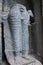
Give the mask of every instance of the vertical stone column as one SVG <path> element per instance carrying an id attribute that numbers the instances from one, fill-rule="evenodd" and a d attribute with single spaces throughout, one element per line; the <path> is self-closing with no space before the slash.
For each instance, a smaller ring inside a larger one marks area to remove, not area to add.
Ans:
<path id="1" fill-rule="evenodd" d="M 41 5 L 42 3 L 42 52 L 43 50 L 43 0 L 42 1 Z M 42 57 L 43 57 L 43 51 L 42 53 Z M 43 60 L 42 61 L 43 63 Z M 42 58 L 42 59 L 43 59 L 43 58 Z"/>
<path id="2" fill-rule="evenodd" d="M 43 0 L 42 1 L 42 17 L 43 15 Z"/>
<path id="3" fill-rule="evenodd" d="M 38 0 L 33 0 L 34 4 L 34 8 L 35 20 L 35 24 L 33 26 L 33 31 L 35 34 L 34 33 L 35 41 L 36 45 L 35 43 L 36 46 L 34 46 L 38 48 L 36 48 L 37 50 L 37 54 L 40 54 L 41 52 L 41 46 L 42 42 L 41 37 L 41 10 L 40 1 Z"/>

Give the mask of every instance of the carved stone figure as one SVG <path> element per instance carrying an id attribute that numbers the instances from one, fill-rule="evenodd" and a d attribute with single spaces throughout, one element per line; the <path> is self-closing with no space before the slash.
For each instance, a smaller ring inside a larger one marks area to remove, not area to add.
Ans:
<path id="1" fill-rule="evenodd" d="M 5 53 L 9 63 L 12 65 L 16 64 L 15 63 L 14 61 L 15 57 L 14 59 L 15 53 L 18 57 L 19 54 L 19 56 L 23 54 L 24 56 L 24 54 L 27 55 L 28 55 L 29 49 L 29 37 L 28 26 L 30 22 L 30 16 L 33 16 L 32 12 L 30 11 L 32 10 L 27 11 L 25 6 L 24 6 L 20 4 L 14 4 L 14 5 L 11 9 L 9 13 L 9 10 L 6 10 L 7 6 L 5 9 L 5 11 L 3 15 L 4 28 L 5 40 Z M 12 58 L 13 62 L 12 63 L 10 58 Z M 8 19 L 8 15 L 9 17 L 9 22 Z M 14 51 L 14 55 L 13 53 Z M 8 9 L 9 9 L 9 8 L 8 7 Z M 7 12 L 7 13 L 6 14 L 6 12 Z M 6 31 L 7 31 L 7 32 L 6 33 Z"/>
<path id="2" fill-rule="evenodd" d="M 29 10 L 27 12 L 26 7 L 23 5 L 16 3 L 13 6 L 11 9 L 9 7 L 8 8 L 5 5 L 4 12 L 2 13 L 2 20 L 4 24 L 5 54 L 6 54 L 7 59 L 10 64 L 10 65 L 29 65 L 30 64 L 30 65 L 34 65 L 35 64 L 35 65 L 41 65 L 41 63 L 38 61 L 36 59 L 29 55 L 28 57 L 28 53 L 29 53 L 29 31 L 28 31 L 28 27 L 30 25 L 30 16 L 32 16 L 33 17 L 33 14 L 31 10 Z M 23 57 L 22 54 L 27 56 Z M 8 21 L 8 19 L 11 19 Z M 15 55 L 17 55 L 15 56 Z M 15 57 L 17 57 L 15 58 Z M 19 0 L 18 0 L 19 1 Z M 16 53 L 16 54 L 15 53 Z M 29 60 L 28 59 L 29 59 Z"/>
<path id="3" fill-rule="evenodd" d="M 13 46 L 14 50 L 18 56 L 20 53 L 21 52 L 23 52 L 23 54 L 28 54 L 29 50 L 29 37 L 28 26 L 30 23 L 30 16 L 33 16 L 33 14 L 31 10 L 27 11 L 25 6 L 24 6 L 20 4 L 17 4 L 13 6 L 10 12 L 10 17 L 9 15 L 10 19 L 10 23 L 9 21 L 11 32 L 12 30 L 12 32 Z"/>
<path id="4" fill-rule="evenodd" d="M 10 24 L 12 27 L 11 28 L 12 32 L 13 44 L 14 52 L 15 50 L 17 56 L 18 55 L 20 54 L 20 51 L 22 51 L 21 44 L 22 44 L 22 40 L 21 36 L 22 36 L 21 23 L 20 17 L 21 17 L 20 13 L 20 9 L 18 8 L 21 7 L 17 4 L 13 6 L 10 13 L 10 21 L 11 19 Z"/>

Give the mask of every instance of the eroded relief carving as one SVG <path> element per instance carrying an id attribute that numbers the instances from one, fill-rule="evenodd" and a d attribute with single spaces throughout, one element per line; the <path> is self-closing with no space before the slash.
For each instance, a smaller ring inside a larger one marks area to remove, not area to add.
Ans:
<path id="1" fill-rule="evenodd" d="M 13 52 L 16 53 L 17 57 L 19 54 L 19 56 L 24 55 L 28 55 L 29 51 L 29 35 L 28 26 L 30 23 L 30 16 L 33 16 L 33 14 L 31 10 L 29 10 L 27 11 L 25 6 L 20 4 L 15 4 L 11 9 L 9 13 L 4 15 L 3 20 L 5 27 L 4 26 L 5 36 L 5 53 L 9 63 L 12 65 L 16 64 L 15 63 L 14 58 L 15 60 L 15 54 L 14 56 Z M 9 16 L 9 24 L 8 21 L 8 14 Z M 13 62 L 12 63 L 10 58 L 12 58 Z M 6 25 L 7 23 L 7 27 Z M 7 34 L 6 32 L 7 30 Z"/>

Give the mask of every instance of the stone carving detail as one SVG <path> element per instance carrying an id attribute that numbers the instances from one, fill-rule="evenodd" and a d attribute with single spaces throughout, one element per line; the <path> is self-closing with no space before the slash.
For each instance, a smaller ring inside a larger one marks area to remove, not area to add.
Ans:
<path id="1" fill-rule="evenodd" d="M 4 24 L 4 34 L 5 46 L 5 52 L 8 62 L 12 65 L 14 65 L 14 56 L 12 52 L 12 48 L 13 50 L 12 45 L 12 39 L 10 30 L 8 21 L 8 17 L 9 11 L 10 9 L 6 6 L 5 5 L 4 12 L 2 12 L 2 21 Z M 12 64 L 10 59 L 11 57 L 13 61 L 12 60 Z"/>
<path id="2" fill-rule="evenodd" d="M 16 4 L 11 8 L 10 13 L 8 10 L 7 15 L 5 11 L 4 13 L 3 20 L 4 24 L 4 28 L 5 40 L 5 53 L 9 63 L 12 65 L 16 64 L 14 62 L 14 57 L 13 52 L 16 53 L 17 57 L 18 55 L 21 56 L 22 54 L 25 55 L 23 54 L 28 55 L 29 51 L 29 35 L 28 26 L 30 23 L 30 16 L 33 16 L 33 14 L 31 10 L 29 10 L 27 11 L 25 6 L 20 4 Z M 12 63 L 10 58 L 12 58 L 13 62 Z M 8 14 L 9 16 L 9 23 L 8 20 Z"/>
<path id="3" fill-rule="evenodd" d="M 28 55 L 29 51 L 29 31 L 28 27 L 30 24 L 30 16 L 34 17 L 33 16 L 33 14 L 31 10 L 26 11 L 28 10 L 26 10 L 24 13 L 26 14 L 22 14 L 22 17 L 24 17 L 24 19 L 21 19 L 22 25 L 22 44 L 23 54 Z"/>
<path id="4" fill-rule="evenodd" d="M 10 24 L 11 28 L 10 26 L 12 32 L 13 42 L 13 46 L 15 47 L 13 47 L 15 51 L 17 54 L 21 52 L 20 51 L 24 53 L 22 54 L 28 54 L 29 50 L 29 37 L 28 26 L 30 23 L 30 16 L 33 16 L 33 14 L 31 10 L 29 10 L 27 11 L 25 6 L 24 6 L 20 4 L 17 4 L 13 6 L 10 13 Z"/>

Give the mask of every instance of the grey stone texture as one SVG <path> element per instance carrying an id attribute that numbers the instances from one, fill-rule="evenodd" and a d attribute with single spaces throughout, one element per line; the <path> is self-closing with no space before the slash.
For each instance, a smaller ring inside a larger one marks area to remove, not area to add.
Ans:
<path id="1" fill-rule="evenodd" d="M 43 0 L 42 1 L 42 17 L 43 15 Z"/>
<path id="2" fill-rule="evenodd" d="M 23 51 L 24 54 L 28 54 L 29 51 L 29 42 L 28 39 L 29 39 L 29 36 L 28 35 L 30 34 L 28 33 L 28 26 L 30 22 L 30 16 L 33 16 L 32 11 L 30 10 L 28 11 L 26 10 L 25 6 L 21 5 L 21 4 L 14 4 L 14 6 L 12 7 L 12 9 L 10 10 L 10 8 L 6 6 L 4 7 L 4 12 L 2 12 L 2 20 L 4 24 L 5 53 L 9 63 L 11 63 L 11 65 L 13 64 L 14 65 L 14 55 L 13 54 L 14 51 L 17 55 L 20 55 L 20 52 L 22 52 Z M 12 58 L 13 62 L 11 62 L 10 58 Z M 8 16 L 9 16 L 9 21 L 8 21 Z M 9 12 L 9 11 L 11 11 Z"/>
<path id="3" fill-rule="evenodd" d="M 31 10 L 27 11 L 25 6 L 24 6 L 20 4 L 15 4 L 12 8 L 9 15 L 10 21 L 9 23 L 11 31 L 12 31 L 11 34 L 12 32 L 13 43 L 13 47 L 15 52 L 17 53 L 20 52 L 18 53 L 23 52 L 24 52 L 25 55 L 27 53 L 28 55 L 29 51 L 29 37 L 28 26 L 30 23 L 30 16 L 34 16 L 33 15 Z"/>
<path id="4" fill-rule="evenodd" d="M 41 25 L 41 7 L 40 9 L 41 5 L 40 7 L 40 1 L 38 0 L 33 0 L 34 4 L 34 9 L 35 21 L 34 19 L 35 24 L 32 25 L 32 28 L 34 37 L 33 41 L 35 42 L 32 43 L 35 43 L 34 48 L 38 50 L 35 50 L 37 54 L 38 52 L 40 54 L 41 53 L 42 41 L 42 36 L 41 38 L 42 34 L 41 30 L 42 32 Z"/>

